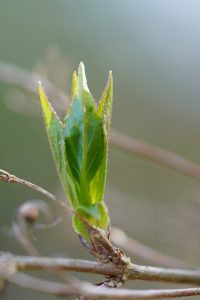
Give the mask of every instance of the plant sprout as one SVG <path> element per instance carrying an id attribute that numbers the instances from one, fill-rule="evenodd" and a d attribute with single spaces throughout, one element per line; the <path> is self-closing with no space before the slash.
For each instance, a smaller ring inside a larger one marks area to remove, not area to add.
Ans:
<path id="1" fill-rule="evenodd" d="M 69 106 L 64 120 L 60 120 L 47 98 L 42 87 L 41 83 L 39 83 L 39 89 L 41 102 L 45 124 L 51 149 L 56 166 L 62 186 L 71 206 L 75 212 L 73 216 L 73 226 L 76 232 L 87 240 L 89 240 L 89 236 L 84 223 L 79 216 L 81 216 L 92 225 L 103 230 L 107 229 L 109 222 L 109 217 L 107 209 L 104 203 L 104 193 L 107 168 L 108 142 L 110 124 L 111 120 L 113 92 L 113 87 L 112 72 L 109 73 L 108 81 L 106 87 L 98 104 L 95 101 L 88 88 L 84 65 L 80 62 L 78 73 L 74 72 L 72 79 L 71 98 Z"/>

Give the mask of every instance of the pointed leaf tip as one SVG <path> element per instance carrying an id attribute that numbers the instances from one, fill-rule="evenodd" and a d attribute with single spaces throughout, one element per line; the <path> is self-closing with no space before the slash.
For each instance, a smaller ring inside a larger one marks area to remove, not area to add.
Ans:
<path id="1" fill-rule="evenodd" d="M 42 107 L 45 123 L 47 127 L 47 129 L 49 125 L 52 117 L 53 111 L 53 110 L 44 91 L 40 81 L 38 83 L 39 89 L 39 93 Z"/>
<path id="2" fill-rule="evenodd" d="M 77 85 L 78 78 L 77 73 L 75 70 L 73 73 L 72 79 L 71 94 L 70 104 L 67 110 L 67 114 L 69 113 L 70 109 L 76 93 Z"/>
<path id="3" fill-rule="evenodd" d="M 112 71 L 109 71 L 109 74 L 107 83 L 104 91 L 98 105 L 98 114 L 103 120 L 104 127 L 106 135 L 108 138 L 110 125 L 111 119 L 112 110 L 113 92 L 113 82 Z"/>
<path id="4" fill-rule="evenodd" d="M 82 87 L 82 89 L 88 91 L 89 93 L 89 89 L 87 84 L 87 80 L 85 72 L 85 67 L 83 63 L 84 62 L 80 62 L 78 70 L 78 75 L 79 83 Z"/>

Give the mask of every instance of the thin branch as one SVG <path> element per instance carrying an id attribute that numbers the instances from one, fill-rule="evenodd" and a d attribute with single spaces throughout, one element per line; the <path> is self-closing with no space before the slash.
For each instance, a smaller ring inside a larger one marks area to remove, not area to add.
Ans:
<path id="1" fill-rule="evenodd" d="M 94 261 L 90 261 L 77 259 L 61 258 L 32 257 L 28 256 L 20 256 L 2 253 L 0 257 L 0 268 L 1 270 L 1 265 L 5 265 L 6 262 L 11 261 L 15 264 L 17 271 L 39 271 L 49 269 L 53 271 L 72 271 L 88 273 L 98 274 L 106 276 L 115 276 L 119 275 L 119 269 L 115 265 L 110 263 L 106 264 L 102 264 Z M 133 264 L 132 263 L 128 269 L 128 280 L 135 280 L 156 281 L 167 282 L 180 283 L 195 284 L 200 285 L 200 270 L 195 270 L 173 269 L 154 267 L 144 266 Z"/>
<path id="2" fill-rule="evenodd" d="M 60 204 L 65 207 L 65 208 L 70 214 L 74 211 L 73 210 L 64 200 L 49 192 L 43 188 L 33 183 L 18 177 L 2 169 L 0 169 L 0 181 L 12 184 L 20 184 L 32 189 L 44 195 L 50 199 Z"/>
<path id="3" fill-rule="evenodd" d="M 126 250 L 136 255 L 141 258 L 153 263 L 157 263 L 163 266 L 170 267 L 191 267 L 190 265 L 174 258 L 161 253 L 155 250 L 140 243 L 134 239 L 130 239 L 122 230 L 114 228 L 112 231 L 111 238 L 113 241 L 115 243 Z M 15 183 L 24 185 L 36 191 L 41 193 L 46 196 L 52 200 L 61 204 L 71 214 L 73 210 L 68 206 L 66 202 L 59 198 L 55 195 L 49 192 L 43 188 L 26 180 L 20 178 L 4 170 L 0 169 L 0 181 L 8 183 Z"/>
<path id="4" fill-rule="evenodd" d="M 134 239 L 129 237 L 125 232 L 118 228 L 112 227 L 111 230 L 111 239 L 116 245 L 125 250 L 151 263 L 161 265 L 159 266 L 178 268 L 191 268 L 192 266 L 188 263 L 185 262 L 181 260 L 160 252 Z"/>
<path id="5" fill-rule="evenodd" d="M 101 299 L 138 299 L 159 299 L 180 297 L 195 296 L 200 295 L 200 288 L 173 289 L 161 290 L 141 290 L 119 289 L 111 289 L 104 287 L 95 287 L 88 283 L 82 282 L 76 287 L 70 285 L 58 283 L 36 278 L 22 273 L 17 273 L 10 275 L 0 272 L 1 276 L 2 276 L 9 281 L 21 287 L 30 289 L 35 291 L 40 292 L 61 296 L 77 296 L 84 295 L 90 297 L 101 297 Z"/>
<path id="6" fill-rule="evenodd" d="M 135 138 L 130 137 L 117 131 L 113 129 L 111 131 L 110 140 L 111 144 L 120 149 L 124 151 L 138 155 L 151 160 L 162 165 L 169 167 L 178 171 L 184 174 L 194 178 L 200 182 L 200 166 L 196 163 L 191 162 L 191 161 L 180 156 L 168 150 L 163 149 L 149 144 Z M 55 92 L 61 100 L 61 105 L 63 108 L 67 98 L 66 94 L 61 90 L 57 89 L 54 84 L 41 76 L 32 72 L 23 69 L 15 65 L 10 64 L 6 62 L 0 61 L 0 81 L 15 85 L 24 89 L 38 96 L 38 89 L 37 84 L 40 79 L 45 83 L 45 88 L 47 89 L 47 93 Z"/>
<path id="7" fill-rule="evenodd" d="M 168 150 L 157 147 L 144 142 L 135 138 L 130 137 L 117 131 L 113 129 L 111 131 L 111 142 L 114 146 L 130 153 L 139 155 L 147 159 L 153 160 L 155 162 L 160 164 L 171 168 L 184 174 L 194 178 L 200 181 L 200 166 L 196 163 L 194 163 Z"/>
<path id="8" fill-rule="evenodd" d="M 56 295 L 59 296 L 64 296 L 62 295 L 70 296 L 79 294 L 77 289 L 76 289 L 72 286 L 67 285 L 65 284 L 49 281 L 39 278 L 34 277 L 26 274 L 20 273 L 16 273 L 12 275 L 11 276 L 0 272 L 1 276 L 5 279 L 23 288 L 28 289 L 39 292 Z"/>
<path id="9" fill-rule="evenodd" d="M 0 81 L 6 83 L 16 86 L 28 91 L 34 95 L 38 95 L 38 81 L 42 81 L 44 83 L 45 87 L 45 88 L 49 94 L 56 94 L 57 97 L 60 101 L 61 107 L 65 107 L 69 102 L 69 98 L 64 92 L 59 89 L 51 82 L 45 78 L 44 78 L 39 74 L 32 72 L 31 72 L 20 67 L 9 63 L 8 62 L 0 61 Z"/>
<path id="10" fill-rule="evenodd" d="M 41 193 L 51 199 L 56 202 L 58 202 L 58 198 L 53 194 L 49 192 L 41 187 L 26 180 L 20 178 L 14 175 L 13 175 L 6 171 L 2 169 L 0 169 L 0 181 L 2 181 L 8 183 L 15 183 L 24 185 L 36 191 Z"/>
<path id="11" fill-rule="evenodd" d="M 102 264 L 95 261 L 91 261 L 78 259 L 60 258 L 35 257 L 29 256 L 21 256 L 13 255 L 5 253 L 0 253 L 0 266 L 6 262 L 6 261 L 10 261 L 14 262 L 18 271 L 39 271 L 49 269 L 57 271 L 73 271 L 80 272 L 97 274 L 109 276 L 114 276 L 120 272 L 114 264 Z"/>
<path id="12" fill-rule="evenodd" d="M 195 284 L 200 285 L 200 270 L 191 270 L 181 269 L 165 268 L 157 267 L 145 266 L 133 264 L 132 263 L 129 269 L 128 280 L 140 280 L 161 282 L 182 283 L 191 284 Z"/>
<path id="13" fill-rule="evenodd" d="M 37 219 L 40 213 L 40 211 L 47 216 L 49 215 L 50 211 L 48 206 L 45 202 L 37 200 L 32 200 L 22 204 L 17 210 L 13 221 L 12 230 L 16 238 L 21 245 L 27 252 L 28 254 L 33 255 L 39 258 L 40 254 L 31 241 L 27 229 L 27 223 L 33 224 Z M 17 177 L 11 174 L 4 170 L 0 169 L 0 181 L 13 184 L 14 183 L 25 185 L 25 186 L 43 194 L 44 195 L 54 201 L 57 202 L 65 208 L 67 212 L 71 214 L 73 210 L 63 199 L 57 197 L 53 194 L 49 192 L 41 187 L 26 180 Z M 71 282 L 76 280 L 71 277 L 61 274 L 57 271 L 47 267 L 46 266 L 45 271 L 50 272 L 55 271 L 53 272 L 66 282 Z"/>

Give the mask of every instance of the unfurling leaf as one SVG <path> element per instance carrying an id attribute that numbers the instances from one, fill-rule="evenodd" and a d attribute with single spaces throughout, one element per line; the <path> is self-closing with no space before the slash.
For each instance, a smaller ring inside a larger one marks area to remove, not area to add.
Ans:
<path id="1" fill-rule="evenodd" d="M 113 92 L 113 82 L 112 73 L 110 70 L 108 81 L 105 89 L 99 102 L 98 107 L 98 113 L 101 118 L 103 118 L 103 120 L 106 136 L 110 135 L 109 134 L 110 125 L 111 121 L 112 110 Z"/>
<path id="2" fill-rule="evenodd" d="M 67 162 L 65 156 L 65 151 L 63 131 L 63 124 L 59 119 L 56 113 L 49 102 L 47 97 L 44 92 L 42 88 L 41 83 L 39 83 L 39 90 L 44 119 L 47 133 L 51 149 L 56 166 L 60 180 L 62 184 L 63 188 L 71 203 L 76 200 L 77 197 L 75 193 L 73 178 L 70 174 L 70 170 Z"/>
<path id="3" fill-rule="evenodd" d="M 86 239 L 90 238 L 86 228 L 79 216 L 81 216 L 93 225 L 102 229 L 106 230 L 109 222 L 108 212 L 103 201 L 107 164 L 107 158 L 108 138 L 112 108 L 112 99 L 113 91 L 112 74 L 110 73 L 107 85 L 98 106 L 92 96 L 88 88 L 83 63 L 80 63 L 78 75 L 74 72 L 72 80 L 71 99 L 67 114 L 63 122 L 60 121 L 49 102 L 40 84 L 39 86 L 40 96 L 46 128 L 52 152 L 63 188 L 75 212 L 73 219 L 74 229 Z"/>

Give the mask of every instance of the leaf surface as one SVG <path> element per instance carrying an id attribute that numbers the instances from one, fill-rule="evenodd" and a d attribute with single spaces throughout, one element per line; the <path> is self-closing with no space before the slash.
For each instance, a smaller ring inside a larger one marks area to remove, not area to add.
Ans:
<path id="1" fill-rule="evenodd" d="M 85 218 L 90 224 L 96 227 L 106 230 L 108 226 L 109 222 L 109 218 L 107 209 L 104 203 L 97 203 L 89 207 L 84 206 L 80 206 L 76 209 L 76 213 L 73 218 L 73 225 L 77 233 L 80 234 L 88 241 L 89 237 L 87 229 L 85 225 L 79 217 L 79 214 Z"/>
<path id="2" fill-rule="evenodd" d="M 39 89 L 40 97 L 43 113 L 45 124 L 46 129 L 51 149 L 56 166 L 63 187 L 66 194 L 70 199 L 70 200 L 75 202 L 77 197 L 75 191 L 74 185 L 71 175 L 70 177 L 70 172 L 69 168 L 66 163 L 65 154 L 64 140 L 63 133 L 63 125 L 59 119 L 56 113 L 53 109 L 46 96 L 42 87 L 41 83 L 39 83 Z"/>
<path id="3" fill-rule="evenodd" d="M 74 97 L 71 102 L 71 106 L 67 117 L 64 131 L 66 156 L 72 173 L 75 179 L 78 183 L 80 187 L 79 202 L 80 204 L 89 205 L 100 201 L 98 196 L 98 200 L 93 193 L 93 189 L 91 189 L 91 183 L 96 174 L 101 166 L 101 165 L 106 153 L 106 144 L 102 121 L 97 112 L 96 105 L 88 88 L 83 65 L 80 65 L 78 75 L 76 82 L 76 88 L 73 88 L 74 92 Z"/>
<path id="4" fill-rule="evenodd" d="M 89 235 L 83 221 L 81 220 L 80 215 L 93 225 L 102 229 L 106 230 L 109 223 L 109 217 L 107 209 L 103 201 L 105 183 L 107 168 L 107 160 L 108 138 L 112 109 L 113 87 L 112 75 L 110 71 L 106 87 L 97 106 L 88 88 L 85 72 L 84 65 L 80 63 L 78 74 L 74 73 L 72 79 L 71 97 L 70 104 L 67 110 L 66 116 L 63 122 L 60 121 L 48 100 L 40 83 L 39 88 L 40 96 L 45 123 L 51 149 L 58 173 L 65 192 L 68 197 L 72 207 L 76 212 L 73 217 L 73 225 L 76 232 L 88 240 Z"/>
<path id="5" fill-rule="evenodd" d="M 105 132 L 108 138 L 110 126 L 111 120 L 112 111 L 113 93 L 113 82 L 112 73 L 110 70 L 109 74 L 108 81 L 105 89 L 99 102 L 98 107 L 98 114 L 103 120 Z"/>

